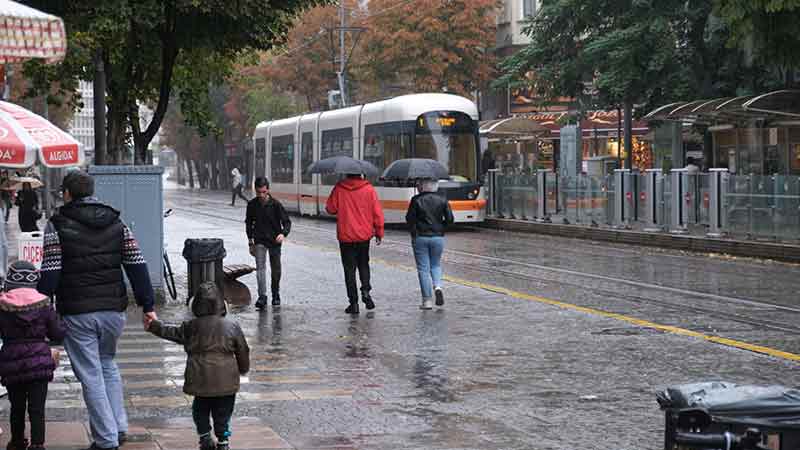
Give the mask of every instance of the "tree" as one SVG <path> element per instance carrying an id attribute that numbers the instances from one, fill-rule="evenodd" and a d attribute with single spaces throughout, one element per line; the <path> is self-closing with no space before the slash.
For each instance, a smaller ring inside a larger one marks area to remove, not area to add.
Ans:
<path id="1" fill-rule="evenodd" d="M 487 48 L 495 38 L 495 16 L 498 5 L 497 0 L 423 0 L 401 3 L 400 8 L 395 0 L 372 0 L 368 3 L 369 11 L 364 23 L 368 30 L 364 55 L 360 59 L 371 81 L 377 84 L 399 83 L 412 92 L 445 90 L 464 95 L 470 95 L 494 76 L 494 58 Z"/>
<path id="2" fill-rule="evenodd" d="M 776 68 L 784 85 L 790 87 L 796 84 L 794 73 L 800 66 L 800 36 L 797 32 L 797 25 L 800 21 L 800 0 L 715 0 L 716 12 L 731 28 L 730 44 L 747 50 L 752 56 L 752 62 L 763 67 Z"/>
<path id="3" fill-rule="evenodd" d="M 319 6 L 309 10 L 295 20 L 288 34 L 284 48 L 275 50 L 269 54 L 262 55 L 257 73 L 273 82 L 273 84 L 284 91 L 297 93 L 305 99 L 307 111 L 327 109 L 327 92 L 336 88 L 336 73 L 337 67 L 335 60 L 338 56 L 338 36 L 334 31 L 338 25 L 337 8 L 329 6 Z M 353 6 L 348 2 L 345 6 Z"/>
<path id="4" fill-rule="evenodd" d="M 147 161 L 147 146 L 161 126 L 176 81 L 184 117 L 203 127 L 208 121 L 208 91 L 197 87 L 213 84 L 228 75 L 241 52 L 249 50 L 267 50 L 284 37 L 293 17 L 301 8 L 319 3 L 324 0 L 274 0 L 266 7 L 262 0 L 240 0 L 231 4 L 212 0 L 187 0 L 169 1 L 145 0 L 133 3 L 127 0 L 74 0 L 67 2 L 53 2 L 42 0 L 30 0 L 25 3 L 63 18 L 68 31 L 69 50 L 65 60 L 69 67 L 59 74 L 59 79 L 91 79 L 92 55 L 99 51 L 107 81 L 108 146 L 113 161 L 119 161 L 119 151 L 132 137 L 137 164 Z M 154 113 L 152 121 L 144 128 L 139 126 L 138 107 L 140 103 L 153 105 Z M 30 65 L 29 70 L 35 72 L 40 66 Z"/>
<path id="5" fill-rule="evenodd" d="M 724 47 L 731 31 L 712 16 L 712 0 L 601 0 L 590 2 L 580 2 L 576 0 L 545 0 L 539 13 L 523 30 L 531 39 L 531 44 L 501 64 L 504 74 L 498 84 L 532 85 L 537 94 L 546 100 L 564 96 L 576 98 L 585 107 L 624 107 L 627 119 L 631 118 L 635 105 L 642 105 L 641 112 L 675 100 L 733 95 L 749 74 L 739 70 L 743 61 L 741 51 Z M 626 153 L 631 156 L 631 140 L 626 138 Z M 626 120 L 626 137 L 631 135 L 631 123 Z"/>

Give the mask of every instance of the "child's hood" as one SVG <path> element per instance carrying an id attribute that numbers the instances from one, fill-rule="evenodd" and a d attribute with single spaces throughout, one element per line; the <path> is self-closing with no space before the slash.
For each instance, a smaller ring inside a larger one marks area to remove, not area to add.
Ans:
<path id="1" fill-rule="evenodd" d="M 192 311 L 195 317 L 212 316 L 210 315 L 224 316 L 227 311 L 224 300 L 213 283 L 202 283 L 199 287 L 192 303 Z"/>
<path id="2" fill-rule="evenodd" d="M 12 312 L 17 312 L 28 311 L 45 307 L 49 307 L 49 298 L 32 288 L 20 288 L 5 292 L 0 292 L 0 310 Z"/>

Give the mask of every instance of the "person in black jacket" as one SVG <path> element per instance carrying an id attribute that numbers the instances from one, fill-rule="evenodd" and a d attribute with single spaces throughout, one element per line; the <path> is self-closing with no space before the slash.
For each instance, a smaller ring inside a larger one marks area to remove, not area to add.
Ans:
<path id="1" fill-rule="evenodd" d="M 260 309 L 264 308 L 267 302 L 266 283 L 266 255 L 269 254 L 271 281 L 272 305 L 277 307 L 281 303 L 279 289 L 281 274 L 281 246 L 290 232 L 291 221 L 283 205 L 269 194 L 269 181 L 264 177 L 258 177 L 255 182 L 256 197 L 248 202 L 246 214 L 246 231 L 249 243 L 250 252 L 256 259 L 258 287 L 258 299 L 255 306 Z"/>
<path id="2" fill-rule="evenodd" d="M 444 231 L 446 227 L 454 222 L 453 214 L 448 202 L 445 197 L 438 194 L 438 182 L 425 180 L 418 185 L 419 193 L 412 198 L 406 215 L 406 219 L 412 239 L 412 243 L 422 295 L 421 309 L 432 309 L 433 305 L 432 297 L 435 293 L 437 307 L 445 304 L 441 284 L 442 277 L 441 258 L 445 244 Z"/>

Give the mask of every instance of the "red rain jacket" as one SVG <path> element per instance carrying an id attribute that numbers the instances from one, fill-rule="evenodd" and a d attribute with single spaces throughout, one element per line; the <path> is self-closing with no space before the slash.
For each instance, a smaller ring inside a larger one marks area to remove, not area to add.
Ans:
<path id="1" fill-rule="evenodd" d="M 340 242 L 350 243 L 368 241 L 374 236 L 382 239 L 384 235 L 384 218 L 382 209 L 375 190 L 367 180 L 356 178 L 347 178 L 338 182 L 332 191 L 326 203 L 326 210 L 329 214 L 337 215 L 337 237 Z"/>

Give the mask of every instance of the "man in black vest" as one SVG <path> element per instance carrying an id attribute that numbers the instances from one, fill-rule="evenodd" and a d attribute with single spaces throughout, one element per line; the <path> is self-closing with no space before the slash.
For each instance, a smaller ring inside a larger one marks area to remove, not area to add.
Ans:
<path id="1" fill-rule="evenodd" d="M 45 230 L 42 267 L 38 290 L 48 296 L 56 295 L 56 308 L 63 317 L 66 333 L 64 344 L 69 356 L 73 371 L 81 383 L 94 441 L 90 449 L 116 449 L 124 440 L 128 427 L 120 372 L 114 360 L 118 340 L 125 325 L 128 299 L 123 270 L 130 280 L 137 304 L 142 307 L 145 327 L 157 317 L 154 311 L 154 294 L 146 264 L 135 238 L 119 217 L 120 212 L 94 199 L 94 179 L 83 171 L 72 171 L 63 178 L 62 189 L 65 204 L 48 222 Z"/>

